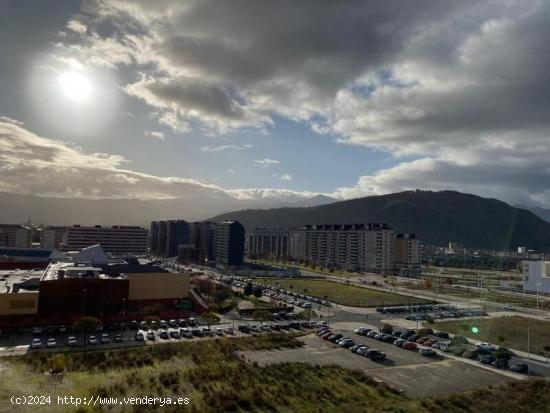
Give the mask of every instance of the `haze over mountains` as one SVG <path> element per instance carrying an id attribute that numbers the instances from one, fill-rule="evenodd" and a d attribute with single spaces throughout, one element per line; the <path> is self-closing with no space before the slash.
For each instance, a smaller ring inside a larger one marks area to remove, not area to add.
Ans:
<path id="1" fill-rule="evenodd" d="M 425 244 L 445 246 L 449 241 L 457 242 L 467 247 L 496 250 L 512 250 L 522 245 L 537 250 L 550 251 L 550 224 L 527 210 L 513 207 L 501 201 L 452 191 L 433 192 L 429 191 L 407 191 L 387 195 L 366 197 L 307 208 L 282 208 L 262 210 L 245 210 L 228 213 L 217 216 L 213 219 L 236 219 L 243 223 L 248 230 L 258 227 L 300 227 L 306 224 L 349 223 L 368 222 L 386 222 L 398 232 L 415 232 Z"/>
<path id="2" fill-rule="evenodd" d="M 201 220 L 227 211 L 248 208 L 265 208 L 285 206 L 312 206 L 335 202 L 333 198 L 320 195 L 303 199 L 297 199 L 289 196 L 287 199 L 275 198 L 239 199 L 222 192 L 205 191 L 201 193 L 194 193 L 186 198 L 151 200 L 127 199 L 111 199 L 49 198 L 0 192 L 0 223 L 18 223 L 25 222 L 29 219 L 35 223 L 42 223 L 52 225 L 69 225 L 78 224 L 87 225 L 104 224 L 149 225 L 150 221 L 161 219 L 184 219 L 190 221 Z"/>

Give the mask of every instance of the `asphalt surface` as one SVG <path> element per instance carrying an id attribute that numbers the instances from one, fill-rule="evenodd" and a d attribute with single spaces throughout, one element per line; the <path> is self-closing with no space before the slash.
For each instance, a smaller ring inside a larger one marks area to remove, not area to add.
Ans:
<path id="1" fill-rule="evenodd" d="M 435 396 L 455 392 L 475 389 L 507 382 L 513 379 L 477 366 L 464 363 L 460 361 L 437 357 L 424 357 L 415 352 L 404 350 L 389 344 L 344 332 L 358 343 L 362 343 L 386 352 L 387 360 L 383 362 L 375 362 L 325 341 L 313 334 L 305 336 L 301 339 L 306 343 L 303 348 L 288 350 L 247 351 L 239 353 L 249 362 L 255 362 L 261 366 L 275 363 L 294 362 L 305 362 L 315 365 L 335 365 L 355 370 L 360 370 L 370 376 L 411 397 Z"/>

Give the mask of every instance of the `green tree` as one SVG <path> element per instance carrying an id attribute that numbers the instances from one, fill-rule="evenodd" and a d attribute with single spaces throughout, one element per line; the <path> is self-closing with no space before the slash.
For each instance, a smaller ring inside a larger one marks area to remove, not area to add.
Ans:
<path id="1" fill-rule="evenodd" d="M 380 327 L 380 331 L 381 333 L 390 334 L 393 330 L 393 326 L 390 324 L 385 323 Z"/>
<path id="2" fill-rule="evenodd" d="M 258 298 L 260 298 L 262 295 L 262 291 L 263 291 L 261 287 L 259 286 L 255 286 L 253 290 L 253 295 Z"/>
<path id="3" fill-rule="evenodd" d="M 202 317 L 206 322 L 209 329 L 212 323 L 213 324 L 219 322 L 219 318 L 215 313 L 211 312 L 208 312 L 204 314 L 203 313 Z"/>
<path id="4" fill-rule="evenodd" d="M 250 296 L 253 292 L 253 286 L 250 282 L 246 284 L 244 288 L 244 293 L 246 296 Z"/>
<path id="5" fill-rule="evenodd" d="M 252 314 L 252 318 L 256 321 L 260 321 L 260 326 L 262 326 L 263 322 L 272 320 L 272 315 L 269 311 L 265 310 L 257 310 Z"/>

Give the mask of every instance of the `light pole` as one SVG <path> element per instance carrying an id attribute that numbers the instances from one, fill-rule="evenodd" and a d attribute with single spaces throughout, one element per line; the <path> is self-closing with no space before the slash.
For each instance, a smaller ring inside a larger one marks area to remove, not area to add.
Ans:
<path id="1" fill-rule="evenodd" d="M 122 316 L 121 331 L 121 335 L 122 337 L 124 333 L 125 321 L 125 312 L 126 298 L 122 298 Z"/>
<path id="2" fill-rule="evenodd" d="M 484 314 L 483 295 L 483 282 L 485 277 L 481 277 L 481 275 L 482 274 L 478 273 L 480 278 L 480 300 L 481 308 L 480 327 L 480 335 L 482 339 L 483 337 L 483 318 Z"/>

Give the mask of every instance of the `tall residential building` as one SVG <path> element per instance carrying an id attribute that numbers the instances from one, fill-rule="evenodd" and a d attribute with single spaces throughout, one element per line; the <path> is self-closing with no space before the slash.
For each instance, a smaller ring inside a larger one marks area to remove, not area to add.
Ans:
<path id="1" fill-rule="evenodd" d="M 394 271 L 394 251 L 395 233 L 385 224 L 337 224 L 333 225 L 308 225 L 303 228 L 303 245 L 300 258 L 325 267 L 334 267 L 352 270 L 362 270 L 385 274 Z"/>
<path id="2" fill-rule="evenodd" d="M 283 229 L 261 228 L 256 228 L 248 234 L 248 256 L 252 258 L 268 258 L 272 259 L 285 260 L 291 257 L 291 235 L 293 231 Z"/>
<path id="3" fill-rule="evenodd" d="M 214 260 L 214 236 L 216 227 L 216 223 L 207 221 L 197 222 L 190 224 L 190 233 L 189 238 L 190 244 L 194 245 L 196 249 L 196 261 L 202 263 Z"/>
<path id="4" fill-rule="evenodd" d="M 83 226 L 76 225 L 67 228 L 63 241 L 63 250 L 79 250 L 99 243 L 105 252 L 113 254 L 145 254 L 147 250 L 148 230 L 137 226 L 121 226 L 103 227 L 99 225 L 89 227 Z"/>
<path id="5" fill-rule="evenodd" d="M 15 224 L 0 224 L 0 233 L 3 233 L 4 235 L 0 237 L 0 242 L 4 243 L 6 247 L 26 248 L 31 247 L 32 243 L 32 228 L 23 225 Z"/>
<path id="6" fill-rule="evenodd" d="M 244 226 L 237 221 L 225 221 L 216 224 L 214 240 L 214 258 L 217 263 L 227 265 L 240 265 L 243 263 L 244 255 L 245 231 Z"/>
<path id="7" fill-rule="evenodd" d="M 179 245 L 184 245 L 189 244 L 190 240 L 189 232 L 190 234 L 189 223 L 183 220 L 168 220 L 166 221 L 152 221 L 150 229 L 150 252 L 152 255 L 164 257 L 174 257 L 178 255 L 178 251 Z"/>
<path id="8" fill-rule="evenodd" d="M 40 243 L 42 248 L 51 249 L 61 249 L 65 238 L 68 227 L 64 226 L 49 226 L 42 230 Z"/>
<path id="9" fill-rule="evenodd" d="M 421 250 L 421 246 L 420 242 L 413 233 L 406 233 L 404 234 L 397 234 L 395 242 L 395 262 L 396 268 L 399 274 L 407 276 L 416 276 L 420 275 Z"/>

